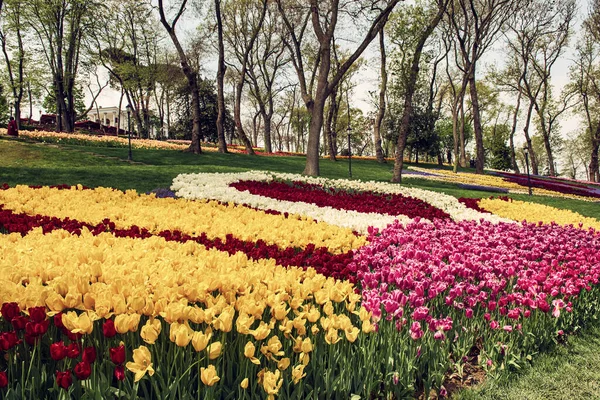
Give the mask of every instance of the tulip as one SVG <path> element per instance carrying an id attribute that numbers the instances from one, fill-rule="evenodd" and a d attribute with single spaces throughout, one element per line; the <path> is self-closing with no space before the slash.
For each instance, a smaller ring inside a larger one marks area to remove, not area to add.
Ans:
<path id="1" fill-rule="evenodd" d="M 259 366 L 260 362 L 255 356 L 254 358 L 255 351 L 255 347 L 253 343 L 251 342 L 247 342 L 244 348 L 244 356 L 249 359 L 253 363 Z"/>
<path id="2" fill-rule="evenodd" d="M 138 382 L 147 372 L 151 377 L 154 373 L 154 370 L 152 366 L 151 359 L 151 355 L 147 347 L 141 346 L 133 351 L 133 362 L 128 362 L 126 365 L 127 369 L 135 374 L 134 382 Z"/>
<path id="3" fill-rule="evenodd" d="M 8 386 L 8 377 L 6 372 L 4 371 L 0 371 L 0 388 L 4 388 Z"/>
<path id="4" fill-rule="evenodd" d="M 118 381 L 122 381 L 125 380 L 125 376 L 124 367 L 121 365 L 116 365 L 114 371 L 114 376 Z"/>
<path id="5" fill-rule="evenodd" d="M 207 349 L 208 355 L 210 360 L 214 360 L 220 356 L 222 350 L 222 346 L 221 342 L 215 342 L 211 344 L 207 347 Z"/>
<path id="6" fill-rule="evenodd" d="M 77 363 L 73 370 L 73 372 L 77 378 L 77 379 L 81 380 L 85 380 L 90 377 L 91 373 L 91 368 L 90 364 L 85 361 L 84 361 Z"/>
<path id="7" fill-rule="evenodd" d="M 56 361 L 60 361 L 66 357 L 67 355 L 67 348 L 62 341 L 58 342 L 57 342 L 50 345 L 50 354 L 52 359 Z"/>
<path id="8" fill-rule="evenodd" d="M 240 386 L 243 389 L 247 389 L 248 387 L 249 382 L 248 378 L 245 378 L 241 381 Z"/>
<path id="9" fill-rule="evenodd" d="M 154 344 L 158 337 L 161 331 L 161 322 L 157 319 L 149 319 L 143 327 L 141 328 L 140 335 L 144 341 L 149 344 Z"/>
<path id="10" fill-rule="evenodd" d="M 67 357 L 73 359 L 79 357 L 81 350 L 80 351 L 80 346 L 78 343 L 74 342 L 75 343 L 70 343 L 66 348 L 66 353 Z"/>
<path id="11" fill-rule="evenodd" d="M 304 372 L 305 365 L 301 364 L 296 366 L 292 369 L 292 376 L 293 382 L 294 384 L 298 384 L 301 379 L 307 375 Z"/>
<path id="12" fill-rule="evenodd" d="M 104 322 L 103 327 L 103 334 L 105 337 L 110 338 L 114 337 L 117 333 L 114 323 L 112 320 L 109 319 Z"/>
<path id="13" fill-rule="evenodd" d="M 70 387 L 72 383 L 72 378 L 70 369 L 62 372 L 56 370 L 56 382 L 59 387 L 66 390 Z"/>
<path id="14" fill-rule="evenodd" d="M 109 349 L 109 352 L 111 360 L 114 364 L 119 365 L 123 364 L 125 361 L 125 348 L 124 344 L 121 344 L 120 346 L 112 348 Z"/>
<path id="15" fill-rule="evenodd" d="M 28 309 L 29 315 L 32 321 L 36 323 L 40 323 L 46 319 L 46 308 L 44 307 L 32 307 Z"/>
<path id="16" fill-rule="evenodd" d="M 10 322 L 12 321 L 12 319 L 19 315 L 21 311 L 19 305 L 15 302 L 6 302 L 8 303 L 3 303 L 1 307 L 1 313 L 5 321 Z"/>
<path id="17" fill-rule="evenodd" d="M 210 365 L 206 368 L 202 367 L 201 370 L 200 374 L 201 380 L 206 386 L 212 386 L 220 380 L 220 379 L 217 375 L 214 365 Z M 246 384 L 247 386 L 247 381 Z"/>
<path id="18" fill-rule="evenodd" d="M 94 363 L 97 357 L 96 348 L 92 346 L 90 346 L 83 349 L 82 360 L 90 364 Z"/>

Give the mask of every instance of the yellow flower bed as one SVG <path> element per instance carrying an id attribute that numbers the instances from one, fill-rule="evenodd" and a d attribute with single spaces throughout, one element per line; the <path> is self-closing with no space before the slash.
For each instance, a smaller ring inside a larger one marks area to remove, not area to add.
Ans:
<path id="1" fill-rule="evenodd" d="M 61 190 L 44 187 L 40 189 L 32 189 L 26 186 L 18 186 L 7 190 L 0 191 L 0 204 L 4 204 L 4 208 L 19 213 L 34 215 L 38 214 L 62 218 L 70 218 L 96 225 L 107 217 L 121 229 L 125 229 L 135 225 L 155 233 L 165 230 L 178 230 L 184 233 L 195 236 L 204 232 L 211 239 L 217 238 L 225 239 L 226 235 L 230 234 L 239 239 L 249 241 L 263 240 L 268 244 L 275 244 L 282 248 L 290 246 L 304 248 L 310 244 L 327 247 L 330 252 L 337 254 L 358 248 L 366 243 L 366 238 L 355 236 L 350 229 L 335 226 L 321 222 L 317 223 L 304 217 L 294 216 L 272 215 L 245 207 L 233 205 L 223 205 L 213 201 L 204 202 L 170 198 L 159 199 L 152 195 L 139 195 L 134 191 L 123 192 L 105 188 L 99 188 L 92 190 L 78 190 L 75 186 L 70 190 Z"/>
<path id="2" fill-rule="evenodd" d="M 128 146 L 128 139 L 126 138 L 108 135 L 94 135 L 73 133 L 42 131 L 28 131 L 22 130 L 18 132 L 20 137 L 30 138 L 35 140 L 42 141 L 45 139 L 51 139 L 54 141 L 67 140 L 72 139 L 91 142 L 114 143 L 124 146 Z M 185 150 L 190 146 L 188 145 L 168 142 L 148 139 L 144 139 L 132 138 L 131 142 L 132 148 L 152 149 Z M 6 129 L 0 130 L 0 134 L 6 134 Z"/>
<path id="3" fill-rule="evenodd" d="M 412 166 L 408 169 L 415 171 L 435 175 L 420 176 L 422 175 L 413 176 L 408 174 L 404 177 L 408 178 L 433 180 L 452 183 L 483 186 L 487 186 L 506 189 L 511 193 L 522 194 L 526 194 L 528 189 L 516 183 L 507 181 L 500 177 L 491 175 L 484 175 L 460 172 L 455 173 L 449 170 L 435 169 L 436 170 L 426 169 Z M 534 188 L 535 195 L 544 195 L 554 197 L 559 197 L 568 198 L 586 201 L 597 201 L 598 199 L 590 197 L 567 194 L 540 188 Z"/>
<path id="4" fill-rule="evenodd" d="M 533 203 L 514 200 L 512 202 L 496 199 L 483 199 L 478 202 L 480 207 L 494 214 L 520 222 L 524 220 L 535 223 L 540 222 L 548 224 L 554 222 L 560 225 L 570 225 L 577 226 L 581 223 L 583 228 L 593 228 L 600 231 L 600 221 L 593 218 L 583 216 L 575 212 L 568 210 L 564 210 L 544 205 Z"/>
<path id="5" fill-rule="evenodd" d="M 277 267 L 272 260 L 251 261 L 241 252 L 232 256 L 216 250 L 208 250 L 195 242 L 179 243 L 153 237 L 144 240 L 116 237 L 106 232 L 95 237 L 85 229 L 79 237 L 59 229 L 44 235 L 38 227 L 23 238 L 20 234 L 0 235 L 0 304 L 16 301 L 22 309 L 45 305 L 53 313 L 63 312 L 62 321 L 68 329 L 75 333 L 92 334 L 95 320 L 116 316 L 114 324 L 118 333 L 137 332 L 148 345 L 153 345 L 161 331 L 160 319 L 169 325 L 168 337 L 179 347 L 189 347 L 198 352 L 204 352 L 209 360 L 215 360 L 224 354 L 243 350 L 244 357 L 254 364 L 271 365 L 276 372 L 294 365 L 293 380 L 301 380 L 303 369 L 309 362 L 315 341 L 333 344 L 340 340 L 355 341 L 361 332 L 369 333 L 374 330 L 369 313 L 357 306 L 361 296 L 355 293 L 352 283 L 327 278 L 311 269 Z M 146 373 L 152 373 L 149 354 L 145 346 L 134 353 L 134 363 L 128 363 L 127 368 L 136 373 L 136 381 Z M 205 385 L 212 385 L 219 379 L 208 371 L 202 374 Z M 227 332 L 234 332 L 233 341 L 221 342 Z M 141 327 L 140 316 L 150 317 Z"/>

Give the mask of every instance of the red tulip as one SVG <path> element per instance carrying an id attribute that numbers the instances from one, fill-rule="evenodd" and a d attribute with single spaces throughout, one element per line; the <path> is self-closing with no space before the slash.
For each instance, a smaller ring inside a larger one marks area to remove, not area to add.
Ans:
<path id="1" fill-rule="evenodd" d="M 59 341 L 61 342 L 57 342 L 50 345 L 50 354 L 52 359 L 56 361 L 59 361 L 63 359 L 67 356 L 67 349 L 63 341 Z"/>
<path id="2" fill-rule="evenodd" d="M 117 333 L 116 329 L 115 328 L 113 320 L 108 320 L 104 321 L 103 328 L 103 333 L 105 337 L 110 338 L 114 337 Z"/>
<path id="3" fill-rule="evenodd" d="M 74 342 L 74 343 L 69 344 L 66 348 L 66 352 L 67 356 L 68 357 L 72 359 L 77 358 L 80 354 L 81 350 L 79 344 Z"/>
<path id="4" fill-rule="evenodd" d="M 1 334 L 0 335 L 0 350 L 5 351 L 6 351 L 12 348 L 21 342 L 18 338 L 17 333 L 14 331 L 8 331 L 10 332 L 5 332 Z"/>
<path id="5" fill-rule="evenodd" d="M 33 322 L 39 323 L 45 320 L 46 318 L 46 308 L 42 306 L 38 307 L 32 307 L 28 309 L 30 317 Z"/>
<path id="6" fill-rule="evenodd" d="M 94 363 L 96 359 L 97 355 L 95 347 L 91 346 L 90 347 L 86 347 L 83 351 L 82 358 L 82 360 L 90 364 Z"/>
<path id="7" fill-rule="evenodd" d="M 4 388 L 8 386 L 8 380 L 7 373 L 4 371 L 0 371 L 0 388 Z"/>
<path id="8" fill-rule="evenodd" d="M 63 371 L 65 372 L 56 371 L 56 382 L 58 386 L 64 389 L 68 389 L 72 383 L 72 378 L 70 370 Z"/>
<path id="9" fill-rule="evenodd" d="M 121 365 L 117 365 L 115 368 L 114 373 L 114 377 L 119 381 L 123 381 L 125 378 L 125 374 L 124 367 Z"/>
<path id="10" fill-rule="evenodd" d="M 64 328 L 64 325 L 62 321 L 62 317 L 63 313 L 59 313 L 55 315 L 54 314 L 53 321 L 54 319 L 54 324 L 56 327 L 60 329 Z"/>
<path id="11" fill-rule="evenodd" d="M 8 303 L 3 303 L 1 309 L 1 313 L 4 319 L 9 322 L 18 315 L 19 315 L 21 310 L 16 302 L 12 302 Z"/>
<path id="12" fill-rule="evenodd" d="M 115 364 L 120 365 L 124 363 L 126 357 L 125 352 L 125 348 L 124 344 L 114 348 L 110 348 L 109 350 L 111 361 Z"/>
<path id="13" fill-rule="evenodd" d="M 91 365 L 88 363 L 84 361 L 77 363 L 73 371 L 78 380 L 84 380 L 88 378 L 91 374 Z"/>
<path id="14" fill-rule="evenodd" d="M 26 316 L 20 315 L 18 315 L 11 320 L 12 326 L 13 324 L 14 329 L 18 330 L 22 330 L 25 329 L 26 325 L 29 320 Z"/>

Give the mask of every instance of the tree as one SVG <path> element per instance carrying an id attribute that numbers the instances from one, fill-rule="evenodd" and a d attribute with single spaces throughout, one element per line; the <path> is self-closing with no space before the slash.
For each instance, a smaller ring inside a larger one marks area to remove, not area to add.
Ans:
<path id="1" fill-rule="evenodd" d="M 468 82 L 472 106 L 474 131 L 476 144 L 476 173 L 483 173 L 485 159 L 483 141 L 483 133 L 476 82 L 477 63 L 483 55 L 491 46 L 497 38 L 498 33 L 512 15 L 512 11 L 516 7 L 518 2 L 507 0 L 456 0 L 450 2 L 448 13 L 450 22 L 453 26 L 461 61 L 459 67 L 464 75 L 465 81 Z"/>
<path id="2" fill-rule="evenodd" d="M 588 145 L 589 163 L 587 167 L 589 180 L 593 182 L 600 182 L 600 173 L 598 164 L 598 150 L 600 146 L 600 43 L 594 36 L 594 31 L 590 24 L 586 23 L 584 26 L 584 32 L 577 48 L 575 62 L 570 71 L 571 79 L 570 85 L 577 92 L 580 102 L 577 112 L 584 117 L 586 128 L 582 136 Z M 585 146 L 577 146 L 581 148 Z"/>
<path id="3" fill-rule="evenodd" d="M 63 131 L 72 132 L 77 116 L 75 94 L 77 84 L 78 70 L 83 58 L 82 45 L 85 35 L 90 33 L 94 16 L 103 9 L 102 3 L 94 0 L 33 0 L 27 2 L 26 19 L 42 46 L 42 50 L 51 71 L 56 102 L 56 131 Z"/>
<path id="4" fill-rule="evenodd" d="M 534 175 L 538 173 L 538 156 L 535 152 L 528 133 L 529 125 L 534 109 L 539 119 L 539 124 L 551 175 L 555 175 L 554 164 L 551 142 L 552 128 L 559 116 L 572 106 L 569 102 L 572 93 L 564 93 L 561 100 L 556 104 L 552 96 L 552 88 L 550 80 L 552 68 L 564 50 L 570 35 L 570 25 L 574 17 L 575 9 L 575 0 L 560 0 L 548 2 L 543 0 L 526 0 L 511 26 L 514 38 L 508 41 L 509 46 L 519 59 L 521 89 L 529 101 L 529 107 L 527 113 L 524 130 L 527 144 L 532 160 L 532 167 Z"/>
<path id="5" fill-rule="evenodd" d="M 226 69 L 224 49 L 223 26 L 221 12 L 221 0 L 215 0 L 215 14 L 217 22 L 218 48 L 218 52 L 217 85 L 217 105 L 218 113 L 216 123 L 218 142 L 218 149 L 220 153 L 226 153 L 228 152 L 225 139 L 225 107 L 224 84 Z"/>
<path id="6" fill-rule="evenodd" d="M 401 177 L 403 164 L 404 152 L 414 110 L 413 102 L 413 98 L 416 88 L 421 57 L 426 42 L 443 17 L 449 0 L 436 0 L 429 9 L 417 6 L 412 7 L 412 13 L 407 13 L 403 15 L 411 15 L 414 19 L 410 22 L 406 20 L 401 21 L 398 25 L 401 31 L 398 35 L 410 51 L 406 58 L 406 61 L 410 60 L 408 64 L 402 66 L 403 71 L 404 87 L 404 98 L 400 128 L 395 155 L 395 160 L 393 172 L 392 182 L 401 182 Z M 432 133 L 434 125 L 430 124 L 431 130 Z M 426 115 L 425 119 L 431 117 Z"/>
<path id="7" fill-rule="evenodd" d="M 379 1 L 377 0 L 343 3 L 340 8 L 340 0 L 328 0 L 324 1 L 310 0 L 307 8 L 303 2 L 294 0 L 288 1 L 276 0 L 285 26 L 289 34 L 286 44 L 289 48 L 293 65 L 298 77 L 301 95 L 310 116 L 310 123 L 306 156 L 306 163 L 303 174 L 319 176 L 319 155 L 321 130 L 323 126 L 325 105 L 327 99 L 351 66 L 359 57 L 384 26 L 389 15 L 400 0 Z M 363 18 L 371 16 L 369 28 L 358 46 L 350 56 L 340 67 L 337 73 L 330 79 L 330 73 L 332 57 L 332 45 L 341 12 L 348 15 Z M 318 50 L 313 58 L 312 67 L 308 68 L 309 64 L 305 57 L 306 32 L 309 19 L 318 45 Z M 307 71 L 312 71 L 307 80 Z M 377 10 L 372 13 L 368 10 Z"/>
<path id="8" fill-rule="evenodd" d="M 200 86 L 201 80 L 198 75 L 198 71 L 192 67 L 192 64 L 182 45 L 176 32 L 176 26 L 185 11 L 188 1 L 184 0 L 181 1 L 174 17 L 170 21 L 167 17 L 164 5 L 162 0 L 158 0 L 158 8 L 160 20 L 170 37 L 177 51 L 183 72 L 187 79 L 191 96 L 192 132 L 191 139 L 191 143 L 188 151 L 197 154 L 201 154 L 200 138 L 202 127 L 201 128 L 200 91 Z"/>
<path id="9" fill-rule="evenodd" d="M 244 85 L 247 79 L 249 61 L 267 12 L 267 0 L 261 0 L 257 2 L 245 0 L 232 0 L 227 3 L 226 10 L 224 14 L 224 24 L 227 28 L 225 38 L 233 55 L 239 64 L 233 66 L 236 70 L 237 74 L 235 87 L 234 117 L 237 135 L 244 145 L 248 154 L 254 155 L 255 153 L 243 127 L 241 117 L 241 103 Z"/>
<path id="10" fill-rule="evenodd" d="M 255 100 L 263 120 L 264 130 L 264 144 L 265 152 L 271 153 L 273 140 L 272 134 L 273 116 L 275 112 L 275 101 L 277 96 L 290 85 L 276 83 L 284 66 L 289 62 L 289 58 L 286 54 L 282 36 L 284 33 L 280 32 L 281 19 L 277 11 L 273 6 L 269 6 L 256 43 L 249 57 L 248 64 L 247 78 L 250 83 L 250 94 Z"/>
<path id="11" fill-rule="evenodd" d="M 385 116 L 386 108 L 386 95 L 388 79 L 386 62 L 387 63 L 386 49 L 385 44 L 385 30 L 381 30 L 379 33 L 380 65 L 380 78 L 381 80 L 380 85 L 378 109 L 374 126 L 374 141 L 376 158 L 379 163 L 385 163 L 386 161 L 384 156 L 382 147 L 381 130 L 383 120 Z"/>
<path id="12" fill-rule="evenodd" d="M 25 88 L 25 73 L 24 66 L 25 62 L 24 33 L 25 25 L 23 19 L 23 11 L 24 5 L 22 0 L 7 0 L 1 14 L 3 23 L 0 29 L 0 41 L 6 64 L 10 86 L 12 93 L 15 119 L 18 127 L 20 127 L 20 114 L 21 104 Z M 9 38 L 17 42 L 9 43 Z M 8 54 L 12 52 L 13 58 Z"/>

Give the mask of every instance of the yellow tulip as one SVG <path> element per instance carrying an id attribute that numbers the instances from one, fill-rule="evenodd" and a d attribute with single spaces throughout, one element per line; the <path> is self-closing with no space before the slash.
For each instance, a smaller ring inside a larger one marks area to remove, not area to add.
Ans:
<path id="1" fill-rule="evenodd" d="M 114 325 L 117 332 L 121 334 L 127 333 L 129 330 L 129 318 L 127 314 L 116 315 L 114 322 Z"/>
<path id="2" fill-rule="evenodd" d="M 329 345 L 335 344 L 340 340 L 341 340 L 338 335 L 338 330 L 332 328 L 327 331 L 325 338 L 326 343 L 331 344 Z"/>
<path id="3" fill-rule="evenodd" d="M 243 389 L 247 389 L 248 387 L 249 382 L 248 378 L 244 378 L 240 384 L 240 387 Z"/>
<path id="4" fill-rule="evenodd" d="M 138 382 L 147 372 L 151 377 L 154 373 L 154 369 L 152 367 L 151 359 L 151 355 L 147 347 L 141 346 L 133 351 L 133 362 L 128 362 L 126 365 L 127 369 L 135 374 L 134 382 Z"/>
<path id="5" fill-rule="evenodd" d="M 146 323 L 141 329 L 140 335 L 145 342 L 149 344 L 154 344 L 158 337 L 161 331 L 161 322 L 157 319 L 149 319 Z"/>
<path id="6" fill-rule="evenodd" d="M 63 314 L 62 317 L 62 321 L 66 328 L 72 333 L 91 334 L 93 330 L 93 323 L 89 316 L 87 312 L 83 313 L 78 316 L 74 311 L 70 311 Z"/>
<path id="7" fill-rule="evenodd" d="M 200 374 L 202 382 L 207 386 L 212 386 L 220 380 L 220 379 L 217 375 L 214 365 L 210 365 L 206 368 L 202 367 L 201 369 L 201 373 Z"/>
<path id="8" fill-rule="evenodd" d="M 290 359 L 286 357 L 287 358 L 283 358 L 278 362 L 277 367 L 280 370 L 285 370 L 289 367 L 290 363 Z"/>
<path id="9" fill-rule="evenodd" d="M 206 334 L 203 332 L 194 332 L 192 338 L 192 344 L 195 350 L 195 351 L 199 352 L 203 350 L 207 347 L 211 337 L 212 337 L 212 333 L 208 333 Z"/>
<path id="10" fill-rule="evenodd" d="M 214 342 L 207 347 L 207 351 L 209 355 L 209 359 L 213 360 L 214 359 L 218 358 L 220 355 L 222 350 L 222 346 L 221 342 Z"/>
<path id="11" fill-rule="evenodd" d="M 278 369 L 275 372 L 265 371 L 262 384 L 265 391 L 269 396 L 273 395 L 278 394 L 279 390 L 283 383 L 283 379 L 281 377 L 281 373 Z"/>
<path id="12" fill-rule="evenodd" d="M 250 330 L 249 333 L 253 335 L 256 340 L 262 340 L 264 339 L 270 334 L 271 330 L 268 326 L 268 325 L 261 321 L 259 327 L 253 330 Z"/>
<path id="13" fill-rule="evenodd" d="M 356 340 L 360 331 L 357 327 L 354 327 L 350 330 L 345 330 L 345 334 L 348 341 L 352 343 L 354 343 Z"/>
<path id="14" fill-rule="evenodd" d="M 249 359 L 253 363 L 259 366 L 260 362 L 255 356 L 254 358 L 255 350 L 255 345 L 251 342 L 247 342 L 244 349 L 244 356 Z"/>
<path id="15" fill-rule="evenodd" d="M 296 366 L 292 369 L 292 377 L 294 384 L 298 384 L 301 379 L 307 375 L 304 372 L 305 365 L 301 364 Z"/>

